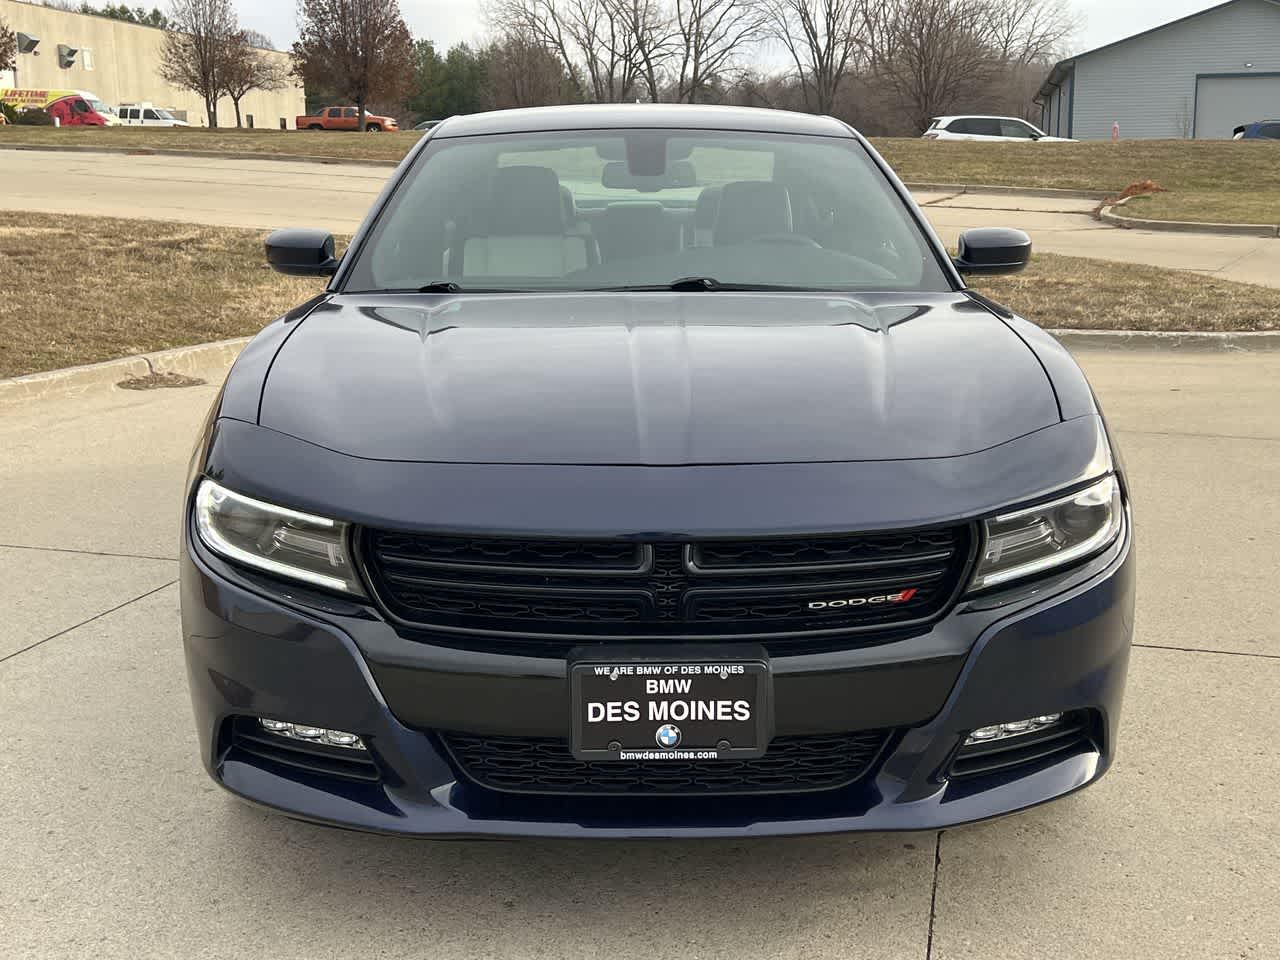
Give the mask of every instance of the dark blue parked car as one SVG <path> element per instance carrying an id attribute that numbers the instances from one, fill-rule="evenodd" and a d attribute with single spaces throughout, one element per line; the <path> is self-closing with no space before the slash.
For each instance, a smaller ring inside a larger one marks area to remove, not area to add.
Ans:
<path id="1" fill-rule="evenodd" d="M 1248 139 L 1280 140 L 1280 120 L 1269 120 L 1255 122 L 1236 127 L 1233 132 L 1233 140 Z"/>
<path id="2" fill-rule="evenodd" d="M 1010 272 L 1026 265 L 1031 243 L 1017 230 L 970 230 L 951 259 L 899 181 L 860 135 L 832 118 L 726 108 L 625 105 L 531 110 L 452 118 L 432 129 L 400 166 L 343 258 L 322 231 L 279 231 L 266 242 L 269 261 L 286 274 L 333 275 L 325 292 L 268 326 L 239 357 L 198 441 L 186 494 L 182 587 L 185 646 L 202 759 L 215 780 L 241 797 L 319 822 L 404 834 L 655 837 L 931 828 L 1002 814 L 1061 796 L 1097 780 L 1112 764 L 1132 628 L 1134 567 L 1128 483 L 1092 391 L 1068 353 L 1041 329 L 966 288 L 960 274 Z"/>

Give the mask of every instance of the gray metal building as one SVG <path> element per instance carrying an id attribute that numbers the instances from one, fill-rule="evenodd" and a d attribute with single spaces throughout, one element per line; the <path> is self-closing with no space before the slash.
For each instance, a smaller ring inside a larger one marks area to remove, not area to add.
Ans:
<path id="1" fill-rule="evenodd" d="M 1230 138 L 1234 127 L 1255 120 L 1280 118 L 1280 0 L 1229 0 L 1214 7 L 1062 61 L 1055 66 L 1035 99 L 1042 109 L 1042 128 L 1051 135 L 1084 139 L 1108 138 L 1117 122 L 1123 138 Z"/>

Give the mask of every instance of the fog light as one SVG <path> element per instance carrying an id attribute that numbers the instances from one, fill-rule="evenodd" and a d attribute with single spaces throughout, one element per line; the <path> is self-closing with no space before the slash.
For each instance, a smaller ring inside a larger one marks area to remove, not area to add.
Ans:
<path id="1" fill-rule="evenodd" d="M 361 738 L 354 733 L 302 724 L 285 722 L 263 718 L 259 718 L 259 722 L 263 729 L 279 736 L 313 742 L 322 742 L 330 745 L 357 750 L 366 750 Z"/>
<path id="2" fill-rule="evenodd" d="M 964 742 L 966 746 L 1020 735 L 1054 725 L 1062 719 L 1062 713 L 1054 713 L 1027 719 L 982 727 L 971 732 Z"/>

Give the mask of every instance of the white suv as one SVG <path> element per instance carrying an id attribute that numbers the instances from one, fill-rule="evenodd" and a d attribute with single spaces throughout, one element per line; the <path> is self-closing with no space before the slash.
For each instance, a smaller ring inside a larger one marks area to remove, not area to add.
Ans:
<path id="1" fill-rule="evenodd" d="M 1022 141 L 1077 142 L 1066 138 L 1049 136 L 1036 127 L 1019 118 L 996 116 L 946 116 L 935 118 L 930 126 L 923 135 L 924 139 L 994 141 Z"/>
<path id="2" fill-rule="evenodd" d="M 178 119 L 166 110 L 155 106 L 148 102 L 134 104 L 122 104 L 117 108 L 117 113 L 123 123 L 127 125 L 161 126 L 168 127 L 185 127 L 190 125 L 185 121 Z"/>

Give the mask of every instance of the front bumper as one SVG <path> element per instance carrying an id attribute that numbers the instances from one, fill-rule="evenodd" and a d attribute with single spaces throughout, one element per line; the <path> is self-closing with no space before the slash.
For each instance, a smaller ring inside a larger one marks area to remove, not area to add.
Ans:
<path id="1" fill-rule="evenodd" d="M 797 734 L 894 728 L 895 733 L 870 773 L 850 786 L 814 794 L 655 798 L 530 796 L 481 788 L 457 771 L 433 731 L 441 729 L 483 734 L 568 736 L 567 672 L 563 660 L 475 653 L 404 638 L 369 609 L 249 578 L 188 541 L 182 561 L 182 602 L 186 659 L 203 761 L 215 781 L 244 798 L 309 820 L 366 830 L 410 835 L 612 837 L 752 836 L 847 831 L 929 829 L 997 816 L 1056 798 L 1097 780 L 1112 763 L 1133 621 L 1134 564 L 1129 524 L 1121 540 L 1101 556 L 1059 578 L 963 602 L 922 637 L 837 653 L 774 658 L 776 733 Z M 235 716 L 265 716 L 356 732 L 364 739 L 382 775 L 378 782 L 357 782 L 296 770 L 228 751 L 228 725 Z M 990 724 L 1064 711 L 1084 711 L 1093 724 L 1092 749 L 984 776 L 948 781 L 948 766 L 968 731 Z"/>

